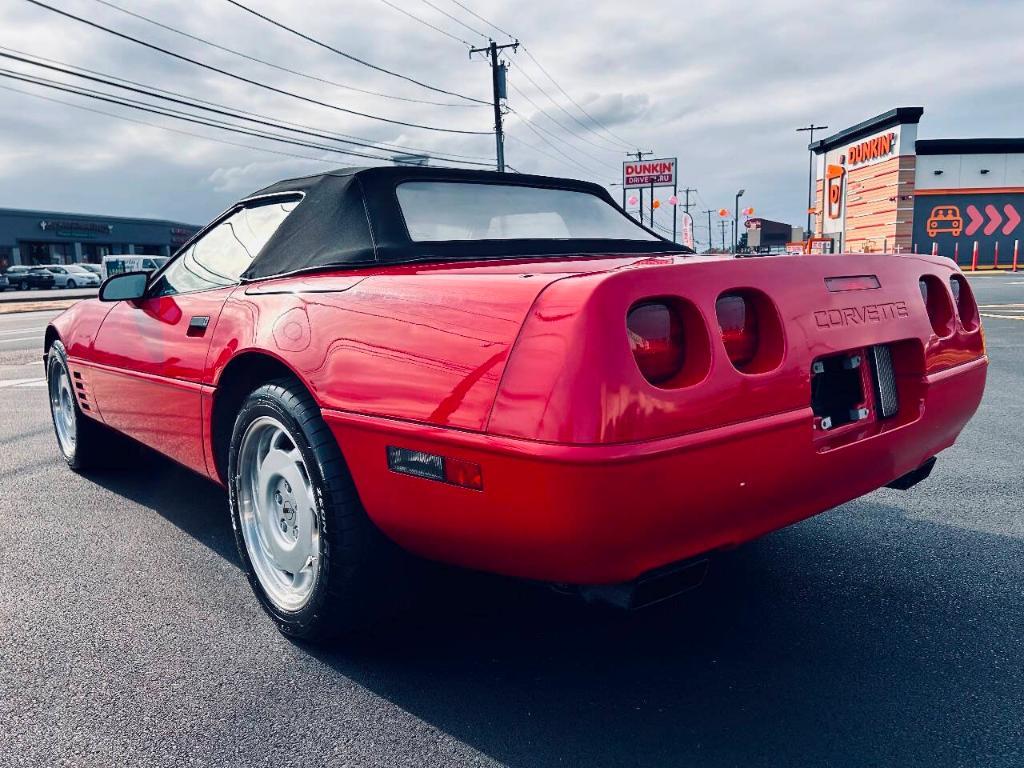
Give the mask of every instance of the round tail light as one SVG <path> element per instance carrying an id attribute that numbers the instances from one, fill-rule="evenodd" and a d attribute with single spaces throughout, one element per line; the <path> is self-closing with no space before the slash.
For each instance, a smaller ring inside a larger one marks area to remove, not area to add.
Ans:
<path id="1" fill-rule="evenodd" d="M 718 298 L 716 304 L 716 312 L 723 340 L 729 359 L 737 369 L 743 370 L 753 361 L 758 351 L 759 333 L 758 317 L 752 302 L 745 295 L 738 293 L 725 293 Z"/>
<path id="2" fill-rule="evenodd" d="M 649 301 L 633 306 L 627 316 L 627 330 L 631 348 L 641 373 L 651 384 L 659 384 L 672 378 L 682 370 L 685 358 L 685 339 L 683 323 L 679 314 L 671 304 L 661 301 Z"/>

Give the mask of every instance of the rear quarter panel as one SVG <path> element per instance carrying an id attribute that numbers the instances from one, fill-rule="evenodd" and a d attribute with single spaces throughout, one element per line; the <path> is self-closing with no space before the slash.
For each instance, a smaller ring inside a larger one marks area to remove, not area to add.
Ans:
<path id="1" fill-rule="evenodd" d="M 230 358 L 252 349 L 276 356 L 300 376 L 323 409 L 356 412 L 474 430 L 483 430 L 510 350 L 535 297 L 553 278 L 549 275 L 503 275 L 388 273 L 335 279 L 333 285 L 314 279 L 272 281 L 236 291 L 225 304 L 212 344 L 210 383 L 215 385 Z"/>

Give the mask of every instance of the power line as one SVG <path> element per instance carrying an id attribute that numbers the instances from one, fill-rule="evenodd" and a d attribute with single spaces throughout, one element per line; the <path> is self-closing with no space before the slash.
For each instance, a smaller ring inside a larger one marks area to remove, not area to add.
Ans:
<path id="1" fill-rule="evenodd" d="M 600 145 L 580 135 L 570 128 L 561 123 L 548 114 L 517 89 L 518 92 L 551 120 L 560 126 L 563 130 L 579 139 L 581 141 L 602 151 L 613 152 L 617 153 L 621 151 L 620 147 L 610 147 L 607 145 Z M 518 72 L 561 111 L 592 134 L 593 130 L 584 125 L 553 99 L 524 69 L 520 67 Z"/>
<path id="2" fill-rule="evenodd" d="M 482 32 L 468 25 L 453 15 L 440 8 L 429 0 L 421 0 L 421 2 L 455 22 L 471 32 L 485 39 L 489 39 L 489 36 Z"/>
<path id="3" fill-rule="evenodd" d="M 240 9 L 262 20 L 316 45 L 369 68 L 414 84 L 432 91 L 474 102 L 490 106 L 488 102 L 456 92 L 429 85 L 421 81 L 371 63 L 303 33 L 263 14 L 235 0 L 225 0 Z M 29 2 L 37 2 L 37 0 L 29 0 Z"/>
<path id="4" fill-rule="evenodd" d="M 509 107 L 510 112 L 520 118 L 521 122 L 539 138 L 561 156 L 585 172 L 595 177 L 599 178 L 604 175 L 602 171 L 597 171 L 584 165 L 564 152 L 556 143 L 544 135 L 542 131 L 553 137 L 552 134 L 521 115 L 514 108 Z M 558 141 L 557 137 L 553 138 Z"/>
<path id="5" fill-rule="evenodd" d="M 486 24 L 502 34 L 514 40 L 515 38 L 512 34 L 497 26 L 468 7 L 458 0 L 449 0 L 467 12 L 472 16 Z"/>
<path id="6" fill-rule="evenodd" d="M 398 6 L 388 0 L 379 0 L 384 4 L 396 11 L 421 24 L 447 37 L 468 47 L 472 47 L 471 43 L 451 33 L 444 29 L 433 24 Z"/>
<path id="7" fill-rule="evenodd" d="M 575 138 L 580 138 L 571 131 L 567 130 L 564 126 L 542 110 L 535 102 L 518 88 L 513 83 L 508 84 L 515 92 L 532 106 L 542 115 L 547 118 Z M 613 166 L 607 165 L 607 161 L 592 154 L 582 149 L 574 148 L 574 150 L 587 157 L 595 162 L 610 168 Z M 537 127 L 557 140 L 557 136 L 538 124 Z"/>
<path id="8" fill-rule="evenodd" d="M 443 102 L 412 98 L 357 87 L 292 69 L 219 44 L 122 7 L 106 0 L 93 0 L 98 3 L 132 17 L 146 22 L 157 27 L 192 40 L 250 61 L 255 62 L 285 73 L 301 77 L 316 82 L 367 95 L 405 102 L 436 106 L 464 108 L 476 108 L 484 105 L 476 104 Z M 389 5 L 389 0 L 381 0 Z"/>
<path id="9" fill-rule="evenodd" d="M 565 97 L 596 125 L 606 132 L 611 137 L 628 148 L 632 145 L 620 137 L 605 126 L 592 115 L 581 105 L 566 92 L 562 87 L 540 63 L 524 44 L 523 49 L 524 53 Z"/>
<path id="10" fill-rule="evenodd" d="M 307 142 L 258 131 L 254 131 L 213 120 L 207 120 L 194 116 L 189 116 L 177 110 L 172 111 L 145 105 L 137 101 L 122 99 L 113 96 L 60 84 L 41 78 L 36 78 L 0 68 L 0 77 L 16 80 L 121 106 L 194 124 L 211 127 L 230 132 L 302 147 L 311 148 L 331 153 L 399 164 L 410 164 L 389 157 L 385 157 Z"/>
<path id="11" fill-rule="evenodd" d="M 199 67 L 263 89 L 268 91 L 341 112 L 396 125 L 439 132 L 469 135 L 487 135 L 487 132 L 448 128 L 411 123 L 362 112 L 308 97 L 254 80 L 169 50 L 120 32 L 46 4 L 37 0 L 25 0 L 32 4 L 97 29 Z M 235 0 L 226 0 L 236 5 Z"/>
<path id="12" fill-rule="evenodd" d="M 40 66 L 39 61 L 67 68 L 43 67 L 77 77 L 82 72 L 148 90 L 146 94 L 158 98 L 157 94 L 149 94 L 148 91 L 164 94 L 222 109 L 229 109 L 242 115 L 266 119 L 271 119 L 265 115 L 227 106 L 178 92 L 144 84 L 136 81 L 83 67 L 59 60 L 51 59 L 0 45 L 0 50 L 19 55 L 28 59 L 8 56 L 3 58 L 10 58 L 20 62 Z M 292 122 L 278 118 L 273 118 L 279 125 L 321 132 L 338 140 L 357 145 L 361 144 L 386 151 L 409 152 L 421 153 L 440 160 L 460 159 L 484 161 L 490 166 L 488 157 L 477 155 L 469 155 L 377 141 L 356 135 L 316 128 L 305 124 Z M 109 82 L 101 80 L 105 84 L 120 88 L 116 82 Z"/>
<path id="13" fill-rule="evenodd" d="M 0 89 L 58 104 L 119 120 L 212 142 L 282 156 L 314 161 L 333 165 L 333 162 L 326 159 L 286 152 L 258 146 L 249 145 L 217 138 L 137 119 L 55 98 L 22 90 L 8 86 L 0 85 Z"/>
<path id="14" fill-rule="evenodd" d="M 491 167 L 491 162 L 475 162 L 469 159 L 454 159 L 458 156 L 440 157 L 435 153 L 413 147 L 404 147 L 396 145 L 382 146 L 367 140 L 361 140 L 357 137 L 339 139 L 338 135 L 318 131 L 307 126 L 283 123 L 269 119 L 262 115 L 238 110 L 211 102 L 189 98 L 174 92 L 135 86 L 140 84 L 125 85 L 123 80 L 119 83 L 99 73 L 85 74 L 52 64 L 35 62 L 23 57 L 3 52 L 6 48 L 0 45 L 0 58 L 4 58 L 138 94 L 239 120 L 243 120 L 278 129 L 367 148 L 385 151 L 419 152 L 435 159 L 461 164 Z"/>

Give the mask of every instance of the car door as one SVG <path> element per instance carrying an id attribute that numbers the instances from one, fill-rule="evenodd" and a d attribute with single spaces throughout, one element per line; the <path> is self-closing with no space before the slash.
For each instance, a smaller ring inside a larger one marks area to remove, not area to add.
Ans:
<path id="1" fill-rule="evenodd" d="M 95 339 L 90 383 L 101 417 L 110 426 L 200 472 L 206 472 L 201 415 L 201 392 L 205 379 L 207 355 L 221 309 L 247 267 L 294 205 L 293 201 L 273 199 L 236 208 L 220 219 L 153 277 L 142 300 L 118 302 L 107 315 Z"/>

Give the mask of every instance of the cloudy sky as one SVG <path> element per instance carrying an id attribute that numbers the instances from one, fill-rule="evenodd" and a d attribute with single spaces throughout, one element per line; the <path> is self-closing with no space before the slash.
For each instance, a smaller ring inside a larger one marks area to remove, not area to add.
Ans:
<path id="1" fill-rule="evenodd" d="M 573 176 L 608 184 L 619 178 L 624 150 L 637 147 L 680 159 L 682 184 L 697 188 L 696 209 L 729 207 L 740 186 L 758 215 L 799 223 L 806 207 L 807 138 L 793 129 L 812 120 L 839 129 L 896 106 L 924 106 L 920 137 L 1024 136 L 1024 2 L 847 2 L 795 0 L 628 3 L 621 0 L 460 0 L 401 0 L 243 0 L 246 6 L 366 61 L 469 99 L 490 99 L 490 72 L 485 61 L 469 59 L 466 45 L 509 39 L 467 9 L 519 38 L 528 50 L 510 55 L 506 158 L 518 171 Z M 237 75 L 331 105 L 323 106 L 251 85 L 123 40 L 23 0 L 0 2 L 0 52 L 81 68 L 313 130 L 418 151 L 455 154 L 474 163 L 494 159 L 491 109 L 375 71 L 273 26 L 225 0 L 45 0 L 54 7 Z M 235 134 L 0 76 L 0 206 L 166 218 L 202 224 L 239 196 L 279 178 L 368 161 L 322 150 L 338 142 L 292 135 L 321 147 L 303 147 Z M 1 69 L 116 94 L 116 89 L 5 58 Z M 295 71 L 291 74 L 222 50 L 228 48 Z M 399 125 L 341 111 L 349 110 L 444 131 Z M 119 95 L 158 105 L 158 100 L 121 91 Z M 395 150 L 358 150 L 390 156 Z M 223 46 L 217 48 L 168 28 Z"/>

